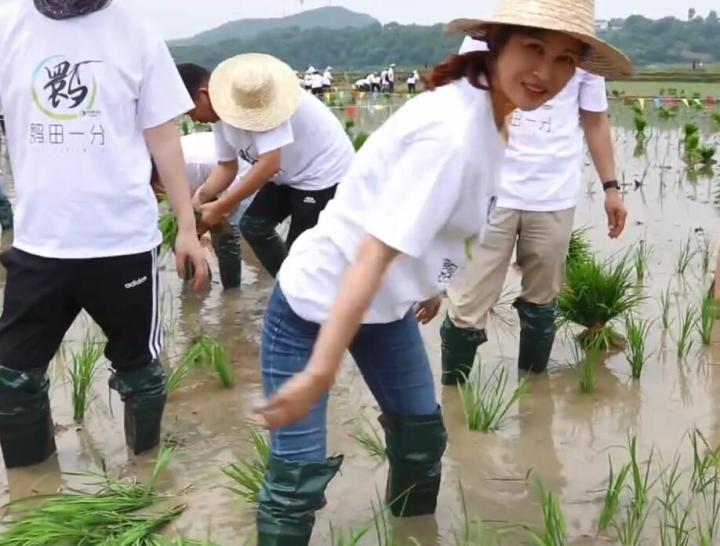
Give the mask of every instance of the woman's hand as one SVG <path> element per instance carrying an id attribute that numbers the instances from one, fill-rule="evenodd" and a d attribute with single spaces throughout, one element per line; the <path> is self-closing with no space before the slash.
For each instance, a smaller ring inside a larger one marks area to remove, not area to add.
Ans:
<path id="1" fill-rule="evenodd" d="M 441 298 L 437 296 L 416 305 L 416 317 L 418 322 L 424 325 L 429 323 L 436 317 L 440 310 L 441 304 Z"/>
<path id="2" fill-rule="evenodd" d="M 309 414 L 313 406 L 319 402 L 328 392 L 334 382 L 334 378 L 330 375 L 312 372 L 311 364 L 306 369 L 290 379 L 267 401 L 255 410 L 262 419 L 265 427 L 271 429 L 281 428 L 301 420 Z"/>

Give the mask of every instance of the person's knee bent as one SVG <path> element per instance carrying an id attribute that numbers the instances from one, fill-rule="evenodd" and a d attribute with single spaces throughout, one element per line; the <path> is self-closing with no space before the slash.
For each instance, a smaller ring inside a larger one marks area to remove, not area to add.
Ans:
<path id="1" fill-rule="evenodd" d="M 242 236 L 251 244 L 254 241 L 261 240 L 275 235 L 276 223 L 266 218 L 252 216 L 246 215 L 242 216 L 239 225 Z"/>

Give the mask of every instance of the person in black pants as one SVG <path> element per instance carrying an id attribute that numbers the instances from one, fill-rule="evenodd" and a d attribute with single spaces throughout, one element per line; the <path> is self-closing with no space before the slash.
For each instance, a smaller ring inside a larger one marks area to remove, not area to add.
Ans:
<path id="1" fill-rule="evenodd" d="M 6 469 L 43 463 L 56 452 L 47 370 L 69 327 L 84 309 L 106 335 L 105 355 L 114 369 L 109 384 L 123 399 L 126 445 L 137 455 L 158 445 L 166 396 L 166 376 L 159 359 L 162 348 L 162 320 L 159 303 L 157 248 L 161 242 L 156 201 L 149 184 L 152 155 L 164 180 L 169 201 L 178 219 L 179 230 L 175 251 L 180 276 L 189 263 L 196 269 L 192 285 L 198 289 L 208 280 L 204 252 L 198 240 L 176 121 L 192 104 L 163 39 L 147 29 L 122 3 L 106 0 L 36 1 L 14 0 L 0 4 L 0 51 L 14 51 L 0 63 L 0 101 L 5 109 L 9 150 L 18 197 L 13 246 L 0 259 L 7 273 L 0 329 L 0 442 Z M 38 67 L 31 82 L 22 76 L 29 66 Z M 132 35 L 132 42 L 119 49 L 116 45 Z M 67 67 L 74 67 L 66 79 L 59 77 Z M 42 40 L 27 40 L 26 36 L 42 36 Z M 50 58 L 47 51 L 63 52 Z"/>
<path id="2" fill-rule="evenodd" d="M 215 225 L 243 199 L 257 191 L 257 195 L 241 219 L 240 226 L 242 234 L 265 269 L 275 277 L 291 246 L 300 234 L 315 225 L 321 212 L 334 195 L 337 184 L 343 179 L 353 160 L 354 150 L 340 122 L 321 101 L 300 89 L 289 66 L 274 57 L 261 54 L 246 54 L 224 61 L 212 74 L 198 65 L 187 64 L 179 66 L 179 71 L 196 105 L 189 114 L 195 121 L 213 123 L 218 165 L 196 193 L 195 200 L 202 205 L 201 229 Z M 237 176 L 238 156 L 252 165 L 241 183 L 221 195 Z M 290 231 L 285 242 L 280 238 L 275 228 L 290 217 Z"/>

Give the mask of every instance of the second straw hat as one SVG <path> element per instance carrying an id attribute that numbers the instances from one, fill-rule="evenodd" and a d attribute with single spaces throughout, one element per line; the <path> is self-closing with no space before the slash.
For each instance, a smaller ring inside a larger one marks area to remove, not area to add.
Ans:
<path id="1" fill-rule="evenodd" d="M 291 118 L 298 107 L 302 92 L 297 77 L 291 67 L 273 56 L 257 53 L 234 56 L 220 64 L 212 73 L 209 84 L 209 93 L 213 108 L 221 120 L 236 128 L 256 132 L 264 132 L 278 127 Z"/>
<path id="2" fill-rule="evenodd" d="M 632 75 L 632 65 L 629 59 L 621 52 L 595 35 L 595 0 L 500 0 L 499 6 L 492 17 L 477 19 L 460 19 L 450 22 L 447 28 L 449 32 L 462 32 L 482 38 L 488 27 L 495 25 L 513 25 L 561 32 L 570 35 L 590 47 L 588 53 L 579 66 L 587 71 L 606 77 L 626 77 Z"/>

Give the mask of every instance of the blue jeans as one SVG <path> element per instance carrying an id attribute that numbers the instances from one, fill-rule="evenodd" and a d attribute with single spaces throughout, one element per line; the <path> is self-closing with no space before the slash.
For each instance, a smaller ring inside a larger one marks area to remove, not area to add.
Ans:
<path id="1" fill-rule="evenodd" d="M 423 416 L 436 414 L 438 409 L 430 364 L 414 313 L 409 313 L 404 319 L 393 323 L 362 325 L 349 349 L 367 384 L 383 412 L 401 416 Z M 265 396 L 269 397 L 281 387 L 283 383 L 306 367 L 321 325 L 304 320 L 292 310 L 278 285 L 273 292 L 264 319 L 260 355 Z M 289 461 L 317 462 L 326 460 L 326 419 L 328 396 L 326 395 L 302 421 L 271 433 L 272 456 Z"/>

